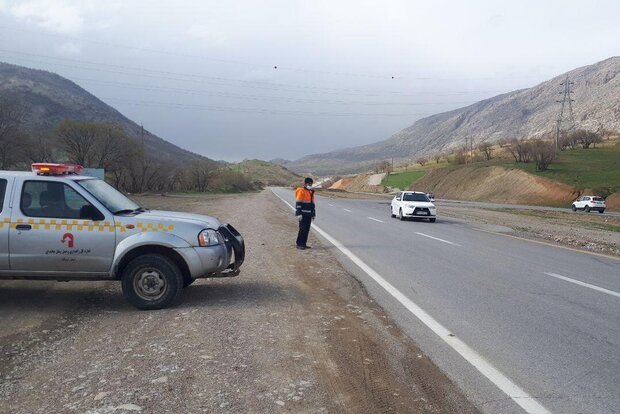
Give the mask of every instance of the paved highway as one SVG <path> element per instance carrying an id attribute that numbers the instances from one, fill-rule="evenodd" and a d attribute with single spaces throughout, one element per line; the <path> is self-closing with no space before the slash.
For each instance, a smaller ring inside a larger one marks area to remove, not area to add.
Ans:
<path id="1" fill-rule="evenodd" d="M 483 412 L 578 413 L 615 413 L 620 411 L 620 260 L 571 250 L 483 231 L 457 221 L 441 218 L 441 210 L 437 222 L 402 222 L 391 218 L 385 201 L 317 198 L 317 218 L 315 228 L 349 271 L 354 273 L 378 302 L 388 310 L 406 333 L 412 337 L 437 365 L 447 373 Z M 273 189 L 275 195 L 294 205 L 293 192 L 287 189 Z"/>

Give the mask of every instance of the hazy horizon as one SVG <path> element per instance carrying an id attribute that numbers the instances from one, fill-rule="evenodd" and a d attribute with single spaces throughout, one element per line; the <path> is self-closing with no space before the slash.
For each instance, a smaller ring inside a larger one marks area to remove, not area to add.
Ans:
<path id="1" fill-rule="evenodd" d="M 174 2 L 108 2 L 56 0 L 0 1 L 0 61 L 51 71 L 70 79 L 148 130 L 175 144 L 214 159 L 236 161 L 246 158 L 287 159 L 385 140 L 422 117 L 462 107 L 499 94 L 535 85 L 561 73 L 620 54 L 612 39 L 620 38 L 620 27 L 616 24 L 620 3 L 609 1 L 597 2 L 597 6 L 574 2 L 532 2 L 499 3 L 488 1 L 419 3 L 403 1 L 380 2 L 315 2 L 275 1 L 263 3 L 178 1 Z"/>

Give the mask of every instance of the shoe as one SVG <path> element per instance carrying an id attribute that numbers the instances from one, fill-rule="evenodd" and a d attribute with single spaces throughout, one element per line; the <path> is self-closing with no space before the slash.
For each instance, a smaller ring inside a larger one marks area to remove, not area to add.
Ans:
<path id="1" fill-rule="evenodd" d="M 297 249 L 302 250 L 304 250 L 308 247 L 302 246 L 296 246 Z"/>
<path id="2" fill-rule="evenodd" d="M 311 246 L 303 246 L 307 249 L 311 249 Z"/>

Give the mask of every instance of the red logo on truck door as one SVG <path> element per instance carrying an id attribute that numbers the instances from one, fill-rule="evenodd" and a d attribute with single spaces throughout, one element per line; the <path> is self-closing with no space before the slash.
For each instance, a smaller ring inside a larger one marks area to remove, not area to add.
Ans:
<path id="1" fill-rule="evenodd" d="M 73 248 L 74 246 L 74 238 L 73 234 L 69 233 L 65 233 L 61 241 L 63 243 L 67 243 L 67 247 L 69 248 Z"/>

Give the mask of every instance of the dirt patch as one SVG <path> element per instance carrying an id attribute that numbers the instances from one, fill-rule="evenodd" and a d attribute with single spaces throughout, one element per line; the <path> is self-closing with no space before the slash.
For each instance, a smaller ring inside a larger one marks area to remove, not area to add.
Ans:
<path id="1" fill-rule="evenodd" d="M 422 188 L 426 191 L 431 191 L 438 198 L 505 203 L 543 205 L 569 205 L 579 194 L 570 186 L 516 169 L 508 169 L 496 166 L 473 166 L 454 169 L 448 168 L 432 170 L 416 183 L 416 188 Z"/>
<path id="2" fill-rule="evenodd" d="M 334 190 L 344 190 L 353 181 L 353 177 L 346 177 L 338 180 L 333 184 L 329 187 L 329 189 Z"/>
<path id="3" fill-rule="evenodd" d="M 614 211 L 620 211 L 620 192 L 617 192 L 610 195 L 605 199 L 605 203 L 606 203 L 608 209 Z"/>
<path id="4" fill-rule="evenodd" d="M 185 290 L 179 306 L 155 312 L 136 311 L 124 302 L 116 282 L 78 283 L 0 281 L 0 324 L 13 332 L 0 334 L 0 413 L 44 413 L 51 412 L 118 413 L 140 411 L 150 413 L 249 412 L 399 412 L 464 413 L 476 411 L 458 390 L 368 296 L 356 279 L 344 271 L 332 254 L 311 235 L 312 250 L 300 252 L 293 247 L 297 223 L 283 204 L 268 192 L 225 197 L 192 196 L 176 197 L 145 197 L 140 200 L 146 207 L 182 210 L 213 214 L 233 224 L 245 235 L 249 251 L 241 276 L 232 279 L 199 281 Z"/>

